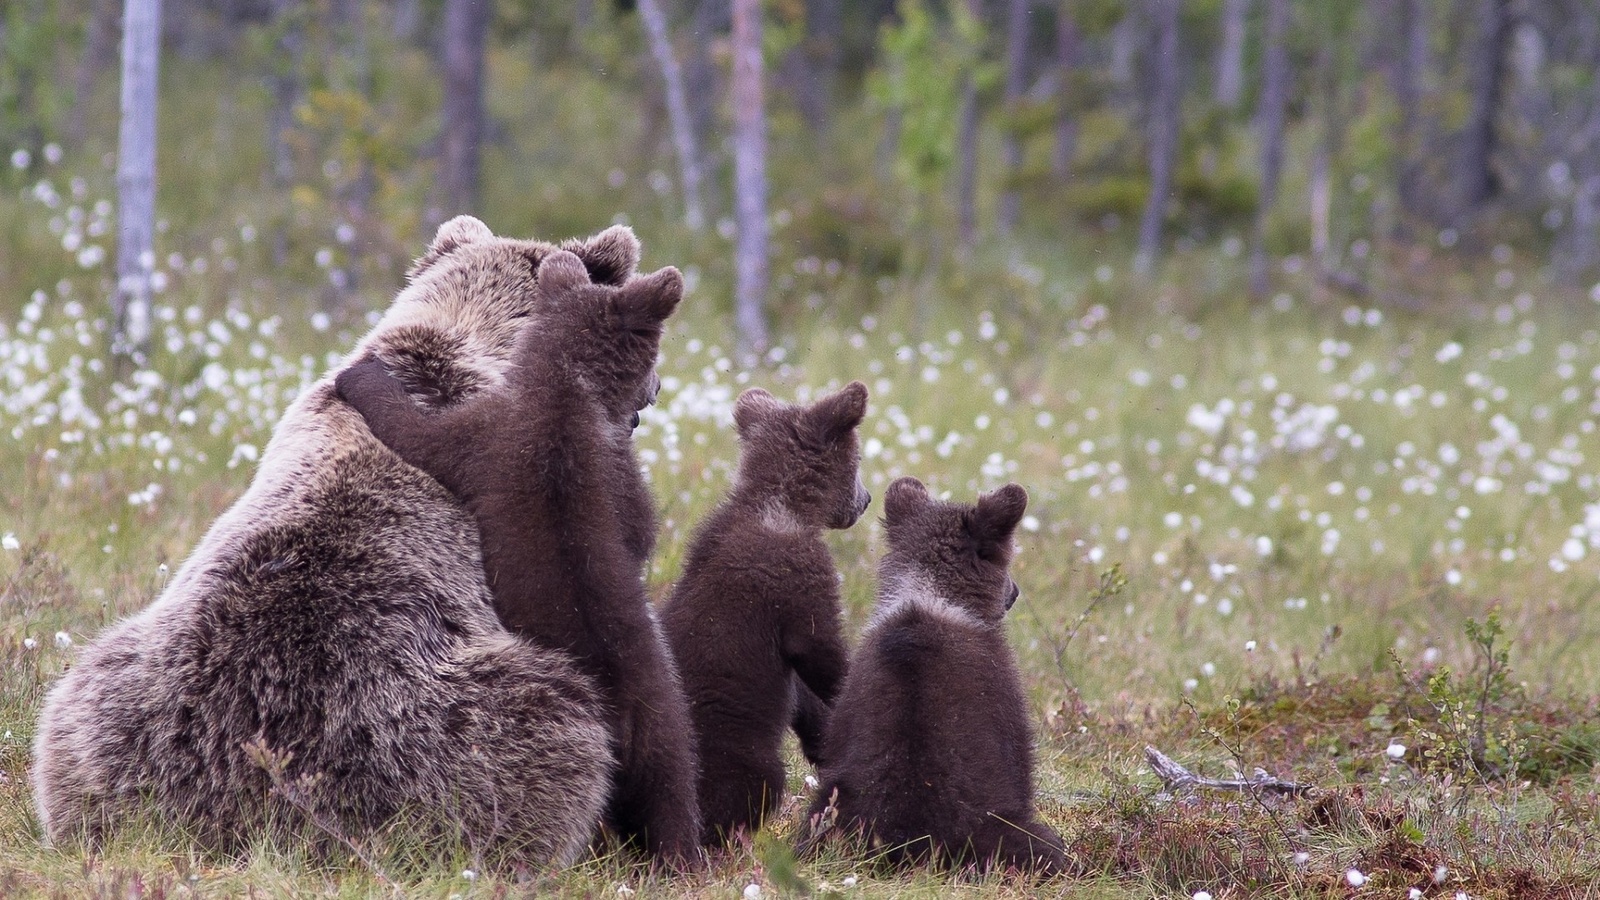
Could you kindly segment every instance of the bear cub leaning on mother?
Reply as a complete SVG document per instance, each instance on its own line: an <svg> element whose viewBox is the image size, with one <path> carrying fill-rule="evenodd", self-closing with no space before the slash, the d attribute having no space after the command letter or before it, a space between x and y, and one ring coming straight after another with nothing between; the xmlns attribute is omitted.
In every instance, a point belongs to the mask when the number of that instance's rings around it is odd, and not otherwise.
<svg viewBox="0 0 1600 900"><path fill-rule="evenodd" d="M366 421L373 434L405 461L434 477L473 513L479 525L485 571L499 616L508 628L539 645L568 651L601 688L620 765L608 804L608 822L625 839L640 840L651 853L682 861L698 855L699 822L689 713L670 655L650 613L642 576L655 536L653 504L633 452L631 434L640 409L654 401L660 382L655 367L664 322L683 298L683 277L672 267L615 287L592 284L583 262L572 253L556 252L538 266L532 314L519 339L503 390L432 414L414 404L401 384L375 357L360 361L337 377L336 390Z"/></svg>

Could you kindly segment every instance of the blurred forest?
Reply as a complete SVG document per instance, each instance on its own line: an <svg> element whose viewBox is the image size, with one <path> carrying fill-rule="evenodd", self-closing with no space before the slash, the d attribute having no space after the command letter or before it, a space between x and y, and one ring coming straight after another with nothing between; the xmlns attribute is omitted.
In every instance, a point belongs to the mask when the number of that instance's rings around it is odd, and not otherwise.
<svg viewBox="0 0 1600 900"><path fill-rule="evenodd" d="M155 243L144 268L215 233L243 234L277 285L303 283L335 314L367 287L387 292L439 220L472 211L501 233L555 237L594 230L620 216L639 228L653 260L730 270L744 345L759 349L805 302L792 274L829 264L860 274L862 305L885 276L938 277L979 261L1058 256L1154 274L1170 255L1205 248L1247 261L1249 293L1267 297L1284 271L1370 304L1424 312L1440 259L1468 268L1536 259L1551 283L1585 288L1600 275L1600 6L1589 0L590 0L162 0ZM59 164L81 173L87 195L108 195L117 160L124 0L6 0L0 10L0 180L10 204L35 191L40 167ZM51 266L73 266L19 225L0 224L0 296L9 311Z"/></svg>

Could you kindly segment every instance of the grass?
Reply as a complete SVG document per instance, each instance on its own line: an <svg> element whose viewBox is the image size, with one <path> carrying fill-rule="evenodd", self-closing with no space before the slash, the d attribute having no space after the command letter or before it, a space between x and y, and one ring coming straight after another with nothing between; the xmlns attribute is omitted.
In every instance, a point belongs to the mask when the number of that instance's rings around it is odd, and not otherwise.
<svg viewBox="0 0 1600 900"><path fill-rule="evenodd" d="M243 94L234 109L178 111L179 126L218 144L187 178L204 201L172 210L155 354L148 369L116 380L103 368L105 262L83 264L81 247L104 239L109 172L78 158L7 176L0 312L0 696L0 895L79 896L738 896L755 883L765 896L1281 896L1369 896L1594 897L1600 832L1600 610L1600 487L1594 472L1600 402L1600 332L1587 297L1554 288L1510 249L1487 271L1425 248L1373 248L1424 302L1421 314L1351 304L1287 265L1270 302L1245 303L1237 241L1206 242L1176 254L1152 283L1129 276L1123 234L1073 231L1068 242L984 249L959 269L895 276L870 196L846 231L825 189L800 181L776 192L793 225L780 227L775 300L783 342L755 370L735 366L729 347L727 241L672 227L670 202L636 172L587 193L554 176L541 211L512 211L514 190L488 199L490 221L503 231L552 237L605 224L596 210L631 209L650 265L681 264L695 286L663 345L663 396L636 434L664 521L650 588L659 598L675 576L690 529L724 493L734 468L731 401L748 384L804 399L858 377L872 389L862 472L875 495L902 473L963 498L1014 479L1032 496L1014 573L1024 594L1007 623L1038 718L1040 810L1066 836L1081 873L1048 885L882 872L836 851L797 865L783 849L801 826L797 800L759 840L719 857L707 872L671 878L609 853L562 872L481 872L467 854L444 852L422 865L378 841L373 860L311 861L296 847L260 847L239 861L198 856L181 837L142 827L93 857L41 848L27 785L28 750L42 693L101 626L150 602L211 521L243 490L279 411L351 345L397 286L394 270L368 256L360 289L328 302L327 271L351 253L325 227L314 191L295 212L289 262L275 266L258 210L215 186L240 182L227 147L259 146L201 118L259 119L261 98ZM1298 801L1212 794L1169 798L1141 760L1147 742L1208 776L1259 767L1320 789ZM832 539L853 633L868 616L881 529L874 515ZM496 152L488 169L498 181L609 157L566 148L555 129ZM563 122L563 105L532 89L499 96L500 115ZM631 143L628 128L595 104L583 113L606 142ZM804 144L778 138L778 171L803 170ZM567 71L561 91L594 99L594 83ZM386 202L403 209L420 193L398 177ZM499 60L502 79L536 82L522 62ZM1492 612L1501 630L1490 648L1479 639ZM384 253L417 253L413 234ZM790 787L803 792L797 756Z"/></svg>

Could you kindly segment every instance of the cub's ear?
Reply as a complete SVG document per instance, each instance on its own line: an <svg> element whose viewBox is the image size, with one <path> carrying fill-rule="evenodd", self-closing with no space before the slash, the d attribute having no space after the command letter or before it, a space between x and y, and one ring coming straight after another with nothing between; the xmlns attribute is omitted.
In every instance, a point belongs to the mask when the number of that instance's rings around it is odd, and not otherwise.
<svg viewBox="0 0 1600 900"><path fill-rule="evenodd" d="M842 389L814 403L806 412L805 418L825 443L832 443L842 438L858 426L866 414L868 395L867 387L859 381L852 381Z"/></svg>
<svg viewBox="0 0 1600 900"><path fill-rule="evenodd" d="M916 478L907 476L895 480L887 489L884 499L885 519L888 526L892 528L908 517L915 514L932 501L925 486Z"/></svg>
<svg viewBox="0 0 1600 900"><path fill-rule="evenodd" d="M759 388L750 388L741 393L735 402L734 419L737 432L742 435L757 424L773 414L782 410L783 404L767 391Z"/></svg>
<svg viewBox="0 0 1600 900"><path fill-rule="evenodd" d="M634 275L641 256L641 245L631 228L621 225L614 225L595 235L582 239L572 238L561 242L561 249L574 253L583 261L594 283L614 286L623 284Z"/></svg>
<svg viewBox="0 0 1600 900"><path fill-rule="evenodd" d="M462 245L478 241L492 239L494 235L483 222L469 215L459 215L441 224L424 255L415 261L407 273L406 278L408 282L413 281L428 268Z"/></svg>
<svg viewBox="0 0 1600 900"><path fill-rule="evenodd" d="M618 289L613 306L620 313L624 326L629 329L647 329L657 327L669 317L682 299L684 290L683 275L674 267L668 266L651 274L633 279Z"/></svg>
<svg viewBox="0 0 1600 900"><path fill-rule="evenodd" d="M994 491L981 495L969 520L969 531L976 540L996 543L1008 541L1023 516L1027 503L1027 493L1020 485L1010 483Z"/></svg>
<svg viewBox="0 0 1600 900"><path fill-rule="evenodd" d="M537 285L537 295L544 300L554 298L567 291L592 285L589 274L582 261L573 253L558 249L546 256L539 265L536 273Z"/></svg>

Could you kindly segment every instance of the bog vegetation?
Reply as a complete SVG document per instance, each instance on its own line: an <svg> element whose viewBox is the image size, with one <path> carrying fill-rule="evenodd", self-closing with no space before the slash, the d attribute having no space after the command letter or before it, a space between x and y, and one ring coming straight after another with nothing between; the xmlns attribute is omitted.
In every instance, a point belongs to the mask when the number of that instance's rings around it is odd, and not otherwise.
<svg viewBox="0 0 1600 900"><path fill-rule="evenodd" d="M735 343L730 205L717 197L723 149L708 144L710 229L688 229L656 79L637 16L605 4L498 3L491 31L480 215L499 233L557 238L629 221L645 243L645 267L680 265L692 286L664 341L661 398L635 434L664 523L650 589L665 594L693 526L725 492L735 463L731 402L749 384L804 401L859 378L871 389L862 474L876 497L900 474L963 498L1014 479L1031 493L1013 572L1024 594L1007 621L1038 719L1040 814L1063 834L1078 874L1042 885L887 874L853 858L791 859L804 802L793 799L771 829L694 876L668 878L612 853L563 871L486 872L462 852L424 862L377 840L333 864L267 846L238 861L206 857L152 825L91 856L41 848L26 777L34 720L45 689L103 624L150 602L214 517L244 489L279 412L341 357L396 292L404 262L424 244L440 91L428 40L398 33L379 4L355 5L364 25L361 55L310 52L340 45L319 4L180 3L164 60L152 342L143 366L109 355L114 229L115 78L74 95L73 65L93 2L38 0L0 10L0 139L0 610L0 893L51 896L630 896L973 896L1092 895L1592 897L1600 847L1600 329L1582 225L1587 157L1559 157L1516 125L1533 105L1498 114L1500 199L1411 202L1446 174L1395 138L1397 103L1362 61L1384 60L1388 3L1295 5L1287 39L1296 67L1278 202L1257 226L1257 133L1247 112L1194 87L1184 96L1174 192L1151 275L1135 273L1137 225L1146 198L1144 56L1117 82L1119 28L1145 41L1159 15L1123 26L1111 3L1074 3L1081 61L1066 100L1076 140L1065 170L1052 175L1056 101L1047 87L1001 108L1001 18L908 1L880 25L881 4L843 4L822 125L784 71L820 3L769 3L770 345L753 361ZM1593 93L1596 35L1546 27L1565 6L1521 3L1508 58L1548 45L1504 97ZM1473 97L1464 68L1482 4L1461 2L1422 36L1437 55L1412 140L1441 139ZM853 634L868 617L881 528L872 512L851 531L831 535ZM1204 776L1250 779L1255 769L1316 788L1304 797L1167 789L1144 763L1148 743ZM929 58L970 73L985 117L977 135L976 234L963 236L957 179L962 86ZM1228 2L1182 4L1182 64L1208 79ZM1251 245L1260 227L1268 289L1251 291ZM716 85L718 23L700 52ZM1050 37L1055 4L1038 11L1036 44ZM1008 201L1021 204L1009 234L997 227ZM428 22L436 4L400 4ZM293 33L312 51L279 52Z"/></svg>

